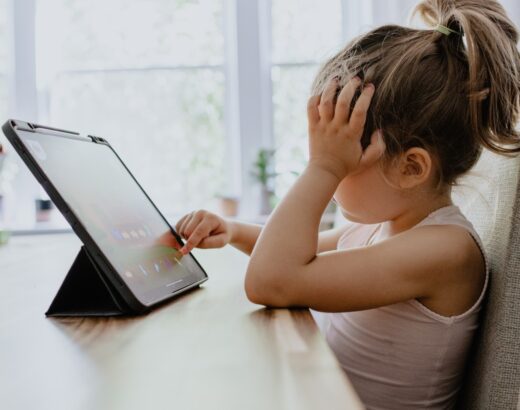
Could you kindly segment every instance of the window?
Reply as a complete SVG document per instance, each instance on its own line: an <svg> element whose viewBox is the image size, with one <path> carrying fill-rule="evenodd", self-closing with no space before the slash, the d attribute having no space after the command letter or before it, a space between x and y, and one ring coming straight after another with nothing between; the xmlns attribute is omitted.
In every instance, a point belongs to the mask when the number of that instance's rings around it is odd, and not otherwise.
<svg viewBox="0 0 520 410"><path fill-rule="evenodd" d="M240 216L254 219L257 215L259 186L251 175L255 159L262 148L275 148L275 191L278 198L283 196L303 169L308 158L306 105L312 82L321 64L340 49L347 40L378 25L393 22L402 23L416 0L247 0L98 0L80 1L58 0L0 0L0 116L36 120L41 123L95 134L108 139L164 214L172 220L184 212L202 207L213 208L215 195L240 196ZM34 223L35 198L45 199L45 195L21 162L13 160L11 170L19 170L11 187L10 207L9 226L15 229L54 228L46 223ZM503 0L513 19L518 15L511 2ZM35 27L27 26L35 13ZM61 227L68 227L62 218ZM14 51L7 45L15 43Z"/></svg>
<svg viewBox="0 0 520 410"><path fill-rule="evenodd" d="M320 65L338 50L342 42L342 9L340 0L327 0L318 2L311 0L272 0L271 16L272 20L272 53L273 123L276 152L276 172L279 174L276 181L276 193L279 198L284 195L296 178L296 173L301 172L308 158L307 145L307 125L306 106L310 93L310 87Z"/></svg>
<svg viewBox="0 0 520 410"><path fill-rule="evenodd" d="M106 137L165 215L179 214L208 201L224 188L225 136L223 116L225 83L224 62L223 1L155 0L151 1L93 0L86 2L71 2L67 0L38 0L37 5L36 33L37 82L40 95L40 122Z"/></svg>

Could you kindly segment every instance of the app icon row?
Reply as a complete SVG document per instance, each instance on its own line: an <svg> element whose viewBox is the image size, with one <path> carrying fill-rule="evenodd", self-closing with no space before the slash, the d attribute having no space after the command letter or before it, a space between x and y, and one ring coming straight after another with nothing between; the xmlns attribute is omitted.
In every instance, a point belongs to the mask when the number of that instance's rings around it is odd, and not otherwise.
<svg viewBox="0 0 520 410"><path fill-rule="evenodd" d="M128 241L133 240L133 241L152 237L151 231L145 224L144 226L121 228L113 228L111 231L113 238L119 241Z"/></svg>
<svg viewBox="0 0 520 410"><path fill-rule="evenodd" d="M172 256L173 261L168 257L164 257L155 261L146 263L139 264L135 267L133 269L129 269L124 272L124 275L128 278L133 278L137 275L147 277L150 275L155 273L168 272L176 265L183 265L180 261L176 256Z"/></svg>

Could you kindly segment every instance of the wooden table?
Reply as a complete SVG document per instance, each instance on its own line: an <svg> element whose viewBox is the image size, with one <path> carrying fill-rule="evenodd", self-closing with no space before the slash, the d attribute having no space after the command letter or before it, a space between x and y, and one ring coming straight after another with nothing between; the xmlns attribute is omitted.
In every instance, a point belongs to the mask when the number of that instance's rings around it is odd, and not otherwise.
<svg viewBox="0 0 520 410"><path fill-rule="evenodd" d="M218 250L196 250L195 255L211 277L204 286L144 316L136 318L83 318L47 319L44 314L81 245L73 234L12 237L9 244L0 248L0 409L111 409L190 409L357 409L363 407L307 310L266 309L248 302L242 288L247 257L230 247Z"/></svg>

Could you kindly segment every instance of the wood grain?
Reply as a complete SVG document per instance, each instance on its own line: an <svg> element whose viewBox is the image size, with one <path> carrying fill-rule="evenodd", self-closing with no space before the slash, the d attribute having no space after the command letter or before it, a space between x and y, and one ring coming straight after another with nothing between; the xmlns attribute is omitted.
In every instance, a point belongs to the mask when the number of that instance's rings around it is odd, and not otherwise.
<svg viewBox="0 0 520 410"><path fill-rule="evenodd" d="M0 409L9 409L206 409L357 409L362 407L350 384L317 328L308 310L265 309L249 302L243 290L243 276L247 262L246 256L231 248L194 252L211 279L203 286L140 318L82 318L46 319L44 314L80 247L79 241L71 234L13 237L9 244L0 248Z"/></svg>

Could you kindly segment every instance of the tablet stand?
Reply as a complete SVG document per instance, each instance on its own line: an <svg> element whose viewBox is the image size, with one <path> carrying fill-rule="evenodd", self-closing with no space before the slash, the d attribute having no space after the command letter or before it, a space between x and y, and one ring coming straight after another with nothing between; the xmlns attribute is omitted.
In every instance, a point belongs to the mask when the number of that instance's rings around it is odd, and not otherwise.
<svg viewBox="0 0 520 410"><path fill-rule="evenodd" d="M102 275L99 267L83 245L77 256L47 312L45 316L107 316L122 315L131 313L126 304L117 293L112 286Z"/></svg>

